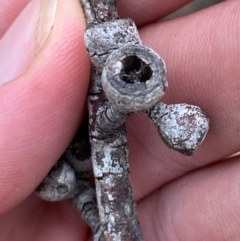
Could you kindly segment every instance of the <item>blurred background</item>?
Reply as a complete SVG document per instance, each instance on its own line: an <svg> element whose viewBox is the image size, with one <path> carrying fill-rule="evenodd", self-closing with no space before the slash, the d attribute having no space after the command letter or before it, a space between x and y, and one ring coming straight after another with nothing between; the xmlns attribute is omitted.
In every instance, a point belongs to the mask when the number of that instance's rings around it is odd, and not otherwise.
<svg viewBox="0 0 240 241"><path fill-rule="evenodd" d="M171 18L182 16L202 9L218 3L223 1L225 0L194 0L193 2L189 4L172 14L167 17L168 19Z"/></svg>

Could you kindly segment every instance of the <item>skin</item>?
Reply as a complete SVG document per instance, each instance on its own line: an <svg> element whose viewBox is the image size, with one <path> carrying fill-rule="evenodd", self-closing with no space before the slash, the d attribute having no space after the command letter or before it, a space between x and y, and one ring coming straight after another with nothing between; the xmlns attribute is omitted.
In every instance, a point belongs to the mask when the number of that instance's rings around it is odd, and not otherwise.
<svg viewBox="0 0 240 241"><path fill-rule="evenodd" d="M131 180L135 197L138 202L138 211L145 240L184 241L230 241L238 240L240 235L240 218L239 187L240 157L225 158L239 151L240 141L238 137L240 123L239 112L240 70L239 72L240 40L239 22L240 18L240 4L238 0L230 0L192 15L160 23L155 21L174 11L188 2L187 0L148 0L130 1L119 0L119 12L122 17L132 17L140 27L140 33L144 44L156 50L163 58L167 64L169 88L163 99L164 103L186 103L198 105L207 113L211 121L211 128L203 144L192 157L186 157L168 149L160 139L155 128L144 115L132 115L127 122L130 152ZM21 75L17 75L12 81L0 86L0 154L1 158L0 173L0 236L2 241L24 241L28 240L43 241L60 240L91 241L90 231L68 201L57 203L48 203L41 200L32 193L63 152L73 136L85 113L90 64L82 40L85 27L84 19L81 8L77 0L62 0L57 12L55 25L50 37L40 51L23 70ZM9 28L28 1L10 1L0 0L1 5L0 20L0 36L5 36ZM11 38L6 47L10 48L16 39Z"/></svg>

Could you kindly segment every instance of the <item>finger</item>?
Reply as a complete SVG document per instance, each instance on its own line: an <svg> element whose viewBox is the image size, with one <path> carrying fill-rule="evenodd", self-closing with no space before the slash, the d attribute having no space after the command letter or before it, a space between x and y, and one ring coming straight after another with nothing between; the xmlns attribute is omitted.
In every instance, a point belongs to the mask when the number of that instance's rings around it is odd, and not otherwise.
<svg viewBox="0 0 240 241"><path fill-rule="evenodd" d="M226 157L238 151L240 146L239 139L235 137L239 131L240 121L239 114L240 104L239 106L240 74L238 63L240 52L239 31L238 27L239 17L240 5L238 1L230 1L190 16L160 24L155 24L148 28L142 29L141 33L144 43L157 51L165 59L167 67L169 87L163 101L169 103L186 103L200 106L204 112L206 112L210 119L210 130L205 140L202 145L192 157L186 157L171 150L166 147L158 135L155 127L151 124L145 116L140 115L136 116L132 116L128 123L132 182L135 192L135 197L140 198L152 191L159 186L194 169Z"/></svg>
<svg viewBox="0 0 240 241"><path fill-rule="evenodd" d="M50 241L61 240L82 241L86 241L90 231L89 230L84 222L69 201L66 201L54 203L46 202L37 198L34 194L28 198L22 203L10 211L0 216L0 224L1 228L0 233L1 241L19 241L19 236L23 240L29 240L40 241L45 240Z"/></svg>
<svg viewBox="0 0 240 241"><path fill-rule="evenodd" d="M194 172L166 186L145 199L138 206L139 214L145 240L161 240L172 241L179 240L190 241L195 240L218 241L237 240L240 234L239 227L240 218L239 189L239 184L240 158L223 162Z"/></svg>
<svg viewBox="0 0 240 241"><path fill-rule="evenodd" d="M89 74L89 61L83 43L83 35L85 28L84 18L78 0L70 1L65 0L57 1L35 1L29 7L33 14L33 31L42 26L41 30L32 32L35 37L43 32L45 37L41 38L38 36L41 41L37 41L37 46L31 43L32 35L26 42L30 43L29 49L25 49L27 55L34 55L27 52L30 49L35 54L33 59L22 74L9 82L6 83L0 87L0 134L0 152L1 156L0 175L0 197L1 203L0 212L6 211L24 199L33 191L62 153L75 133L84 114ZM47 29L50 29L49 35L46 34L44 26L44 17L39 18L39 22L35 16L35 12L40 13L38 6L42 9L46 6L49 11L51 7L56 6L56 14L52 26L47 25ZM24 17L21 19L30 21L32 20ZM53 19L47 15L47 20ZM29 11L26 11L28 17ZM43 11L45 17L46 11ZM14 44L10 42L9 45Z"/></svg>
<svg viewBox="0 0 240 241"><path fill-rule="evenodd" d="M0 7L1 5L0 12L0 20L1 18L0 25L0 39L11 25L20 13L24 8L30 1L31 0L17 0L19 1L11 0L6 1L4 0L0 0Z"/></svg>
<svg viewBox="0 0 240 241"><path fill-rule="evenodd" d="M165 16L173 12L187 4L193 0L142 0L138 1L132 0L127 1L123 0L119 0L118 3L118 7L120 16L124 18L129 17L133 19L139 27L140 26L146 24L150 22L156 21Z"/></svg>

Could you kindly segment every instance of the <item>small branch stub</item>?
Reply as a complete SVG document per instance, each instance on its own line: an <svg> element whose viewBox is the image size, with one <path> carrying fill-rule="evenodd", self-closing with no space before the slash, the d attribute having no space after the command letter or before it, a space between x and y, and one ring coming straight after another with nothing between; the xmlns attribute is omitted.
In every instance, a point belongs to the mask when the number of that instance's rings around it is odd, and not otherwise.
<svg viewBox="0 0 240 241"><path fill-rule="evenodd" d="M152 49L139 45L127 45L113 52L109 57L102 72L102 84L105 94L109 101L117 107L121 113L139 112L149 108L158 102L158 101L165 93L167 87L166 70L165 64L158 54L155 53Z"/></svg>

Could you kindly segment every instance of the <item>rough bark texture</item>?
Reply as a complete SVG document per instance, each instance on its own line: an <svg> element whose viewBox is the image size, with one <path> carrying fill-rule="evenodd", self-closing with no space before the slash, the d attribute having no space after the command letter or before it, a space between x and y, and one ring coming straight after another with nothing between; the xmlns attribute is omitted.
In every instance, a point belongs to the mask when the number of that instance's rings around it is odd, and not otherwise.
<svg viewBox="0 0 240 241"><path fill-rule="evenodd" d="M203 140L209 128L209 121L205 114L198 107L185 104L167 105L157 102L165 93L167 88L166 67L164 62L159 55L149 48L141 45L141 41L136 27L133 21L129 19L118 20L115 0L81 0L88 26L84 37L87 50L93 63L92 72L92 78L90 86L88 103L89 113L89 137L91 144L91 159L92 165L90 165L90 146L86 132L79 132L54 168L44 180L37 190L38 195L45 200L54 201L70 198L94 233L94 241L142 241L142 235L136 211L136 205L132 197L132 192L129 180L129 172L127 138L125 124L126 119L131 113L144 111L157 128L160 136L168 146L186 155L190 155L196 150ZM92 171L92 166L95 178L96 192L90 185L87 179Z"/></svg>
<svg viewBox="0 0 240 241"><path fill-rule="evenodd" d="M137 28L134 23L131 19L120 19L114 21L101 23L99 24L89 26L85 33L84 39L86 47L88 51L90 57L93 64L97 69L102 70L104 66L106 61L111 53L114 51L127 44L139 44L141 41L138 34ZM98 42L101 41L101 44Z"/></svg>
<svg viewBox="0 0 240 241"><path fill-rule="evenodd" d="M119 18L118 15L116 7L116 0L80 0L81 3L85 14L85 18L88 25L94 24L98 24L102 22L105 22L115 20Z"/></svg>
<svg viewBox="0 0 240 241"><path fill-rule="evenodd" d="M92 81L89 98L89 125L93 167L96 185L96 191L101 225L106 241L120 241L129 240L142 241L142 236L136 212L129 181L128 151L125 127L124 123L127 116L133 112L145 111L153 122L158 128L161 137L167 145L189 156L200 144L205 136L209 126L209 121L199 108L183 104L179 105L168 106L156 103L165 93L167 86L165 63L154 51L142 45L135 24L129 19L118 20L115 8L116 1L100 1L91 0L92 12L95 17L95 21L86 19L89 24L85 34L85 44L93 65ZM87 19L89 14L89 9L84 9Z"/></svg>
<svg viewBox="0 0 240 241"><path fill-rule="evenodd" d="M98 21L98 24L89 26L85 35L85 43L93 64L92 80L89 97L89 127L92 152L92 159L100 219L102 229L106 241L142 241L141 231L136 212L136 206L132 196L131 187L129 181L129 175L128 152L125 125L124 123L128 113L122 113L107 100L103 92L101 81L101 73L107 59L112 52L127 44L138 44L140 41L135 24L130 20L117 20L116 5L116 1L89 1L97 21L86 21L92 24ZM88 9L85 9L86 18L89 14Z"/></svg>
<svg viewBox="0 0 240 241"><path fill-rule="evenodd" d="M98 210L96 207L96 197L95 190L90 186L88 182L84 181L79 181L78 186L78 194L73 197L72 200L73 203L81 213L83 218L88 224L92 230L94 234L97 233L100 228L100 222L99 217Z"/></svg>
<svg viewBox="0 0 240 241"><path fill-rule="evenodd" d="M116 115L108 114L108 110L111 110L110 105L100 87L101 76L99 71L95 69L92 75L92 88L90 89L89 104L89 112L90 134L92 153L92 158L94 173L99 212L103 232L107 241L122 241L126 240L133 241L142 240L140 228L138 221L129 181L128 151L126 134L124 122L127 116L123 114L119 114L119 119L116 120ZM108 122L108 128L105 127Z"/></svg>
<svg viewBox="0 0 240 241"><path fill-rule="evenodd" d="M200 145L204 139L206 135L209 128L209 120L206 115L199 107L185 104L166 105L162 103L158 103L146 112L147 113L151 121L155 124L162 139L166 144L170 148L180 152L186 155L192 155L197 149Z"/></svg>

